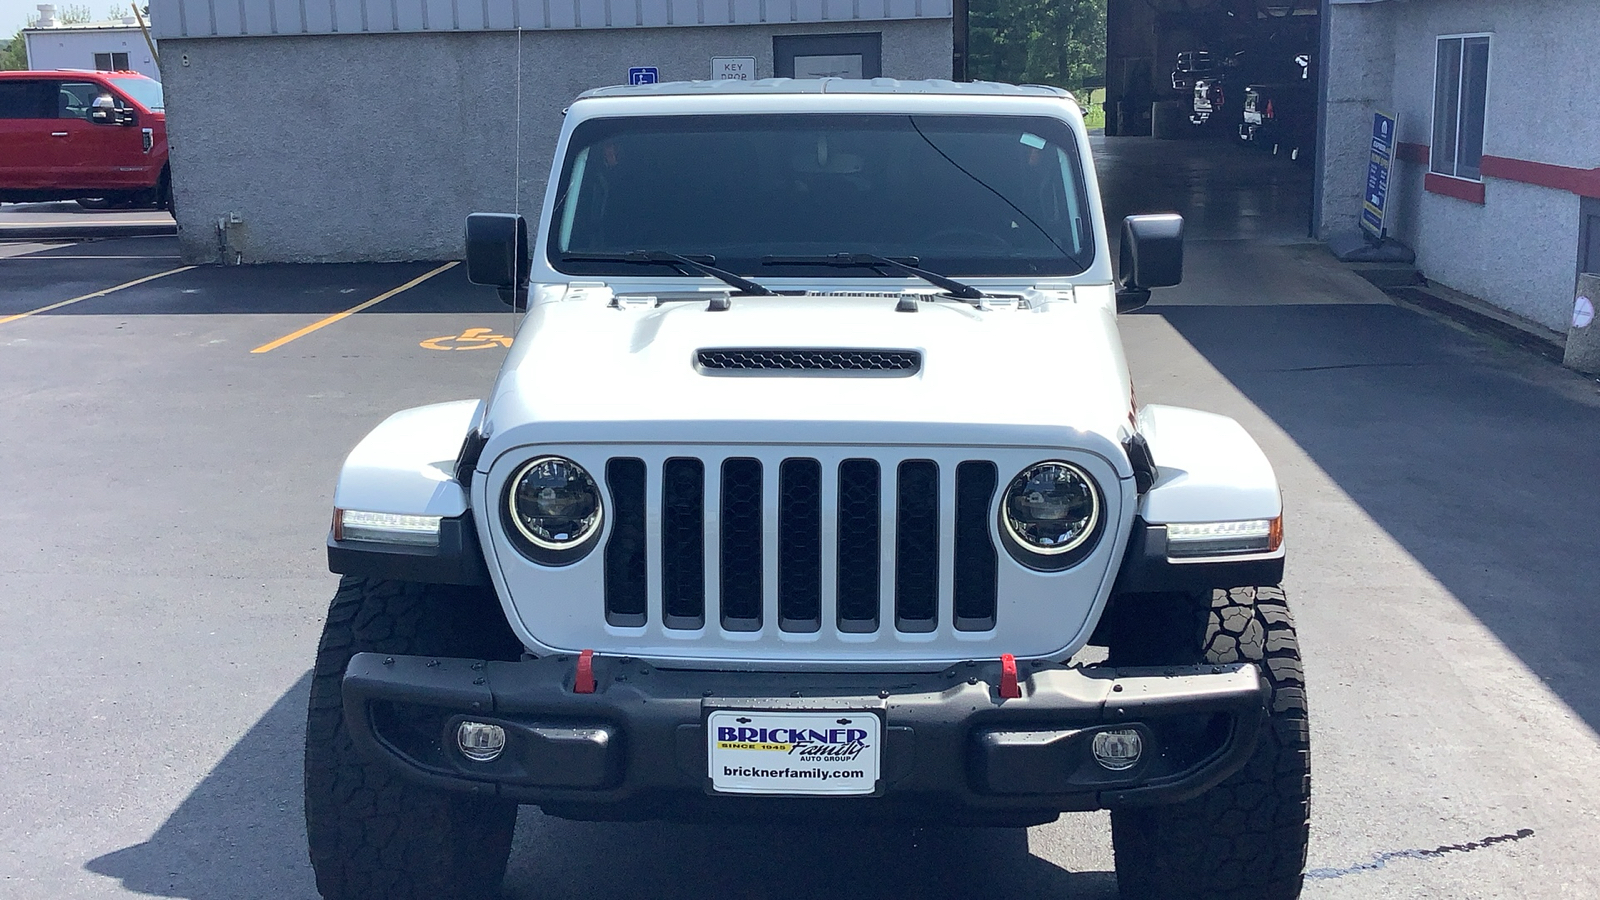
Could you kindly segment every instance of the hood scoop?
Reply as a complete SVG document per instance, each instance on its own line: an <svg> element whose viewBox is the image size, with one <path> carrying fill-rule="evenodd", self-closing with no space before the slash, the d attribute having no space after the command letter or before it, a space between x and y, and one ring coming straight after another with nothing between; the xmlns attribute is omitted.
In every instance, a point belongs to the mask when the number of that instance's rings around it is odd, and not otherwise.
<svg viewBox="0 0 1600 900"><path fill-rule="evenodd" d="M695 367L701 374L711 376L796 376L829 377L910 377L921 371L922 354L919 350L836 348L712 348L697 350Z"/></svg>

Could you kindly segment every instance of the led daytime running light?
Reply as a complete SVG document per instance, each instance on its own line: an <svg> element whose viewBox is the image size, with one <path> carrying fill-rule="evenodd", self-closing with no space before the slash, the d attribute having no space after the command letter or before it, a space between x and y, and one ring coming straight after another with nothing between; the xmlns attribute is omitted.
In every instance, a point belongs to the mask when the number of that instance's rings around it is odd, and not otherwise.
<svg viewBox="0 0 1600 900"><path fill-rule="evenodd" d="M1170 523L1166 525L1169 558L1180 558L1274 552L1282 546L1281 516L1277 518L1207 523Z"/></svg>
<svg viewBox="0 0 1600 900"><path fill-rule="evenodd" d="M427 546L438 546L442 516L411 515L353 510L340 510L337 515L335 529L335 540Z"/></svg>

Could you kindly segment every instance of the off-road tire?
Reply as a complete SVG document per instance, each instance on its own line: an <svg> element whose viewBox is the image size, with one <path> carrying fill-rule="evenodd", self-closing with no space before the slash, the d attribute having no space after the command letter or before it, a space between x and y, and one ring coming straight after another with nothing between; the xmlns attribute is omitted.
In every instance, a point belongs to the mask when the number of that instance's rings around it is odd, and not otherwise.
<svg viewBox="0 0 1600 900"><path fill-rule="evenodd" d="M1111 816L1118 883L1123 900L1295 900L1301 891L1309 834L1309 734L1303 674L1294 624L1282 590L1276 586L1211 591L1209 596L1161 595L1145 598L1168 628L1122 629L1123 637L1114 637L1108 664L1133 665L1256 662L1270 687L1269 713L1262 725L1255 750L1243 768L1216 787L1188 801L1162 806L1113 809Z"/></svg>
<svg viewBox="0 0 1600 900"><path fill-rule="evenodd" d="M310 694L305 754L305 810L309 850L319 892L328 900L431 900L460 897L496 897L507 865L517 812L515 803L423 788L406 780L386 761L366 758L352 743L343 714L341 681L351 655L361 651L516 660L521 651L492 592L476 589L345 577L333 598L320 644Z"/></svg>

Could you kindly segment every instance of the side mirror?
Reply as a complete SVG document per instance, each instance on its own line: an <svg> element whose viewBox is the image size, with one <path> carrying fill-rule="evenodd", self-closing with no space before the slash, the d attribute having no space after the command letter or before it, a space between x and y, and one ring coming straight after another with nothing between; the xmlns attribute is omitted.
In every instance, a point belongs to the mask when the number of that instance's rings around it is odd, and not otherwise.
<svg viewBox="0 0 1600 900"><path fill-rule="evenodd" d="M485 213L469 214L466 223L466 258L468 279L471 283L497 287L501 300L516 309L525 308L531 271L528 225L521 215Z"/></svg>
<svg viewBox="0 0 1600 900"><path fill-rule="evenodd" d="M92 101L89 117L93 123L107 125L128 125L134 123L134 116L131 110L117 108L115 100L110 94L100 94Z"/></svg>
<svg viewBox="0 0 1600 900"><path fill-rule="evenodd" d="M1131 312L1143 307L1148 302L1152 288L1174 286L1181 283L1183 266L1183 218L1176 214L1128 216L1123 223L1118 270L1117 309L1119 313Z"/></svg>

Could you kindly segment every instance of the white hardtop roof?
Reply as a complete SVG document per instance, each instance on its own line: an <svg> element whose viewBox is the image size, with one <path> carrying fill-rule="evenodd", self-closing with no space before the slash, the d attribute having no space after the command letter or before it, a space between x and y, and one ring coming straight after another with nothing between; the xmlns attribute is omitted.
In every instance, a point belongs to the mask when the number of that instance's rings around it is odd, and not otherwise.
<svg viewBox="0 0 1600 900"><path fill-rule="evenodd" d="M738 80L686 81L596 88L584 92L577 99L623 97L628 98L727 95L735 96L821 94L895 94L1051 98L1071 98L1070 92L1057 87L1038 85L1018 85L990 82L957 82L946 80L905 81L889 78L859 79L828 78L824 79L801 79L773 78L750 81Z"/></svg>
<svg viewBox="0 0 1600 900"><path fill-rule="evenodd" d="M121 30L126 30L139 33L140 29L136 22L126 22L118 20L109 21L62 24L47 26L34 26L24 27L23 31L30 34L44 34L68 32Z"/></svg>

